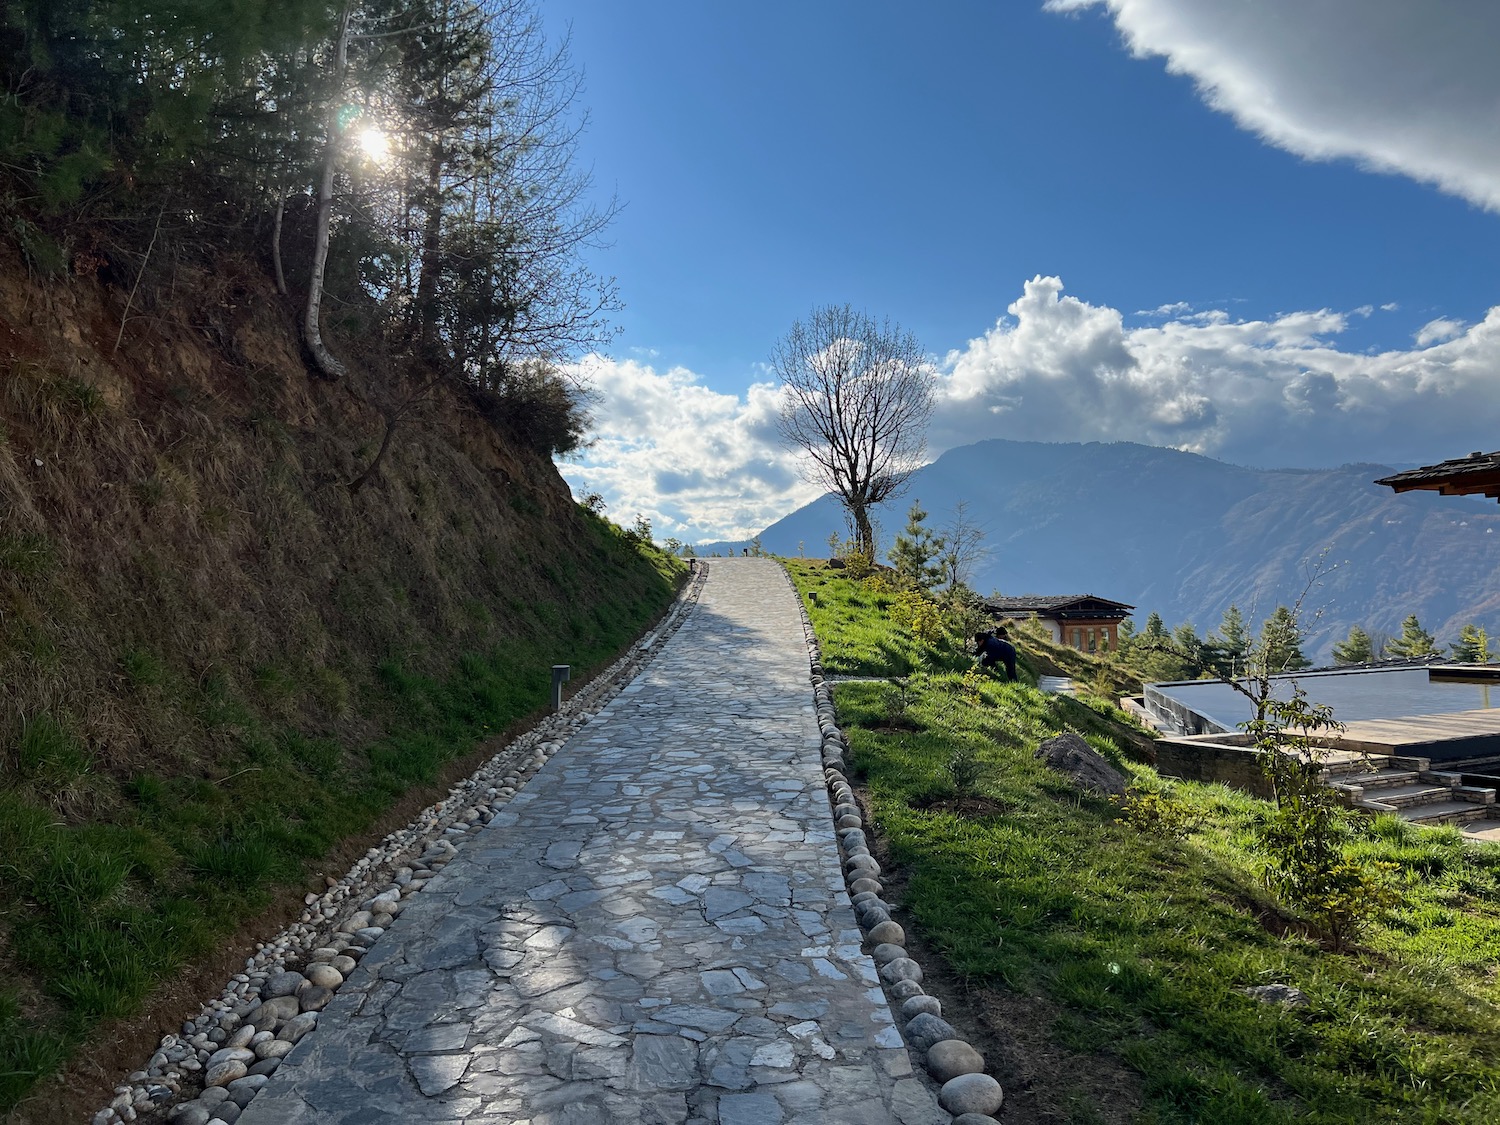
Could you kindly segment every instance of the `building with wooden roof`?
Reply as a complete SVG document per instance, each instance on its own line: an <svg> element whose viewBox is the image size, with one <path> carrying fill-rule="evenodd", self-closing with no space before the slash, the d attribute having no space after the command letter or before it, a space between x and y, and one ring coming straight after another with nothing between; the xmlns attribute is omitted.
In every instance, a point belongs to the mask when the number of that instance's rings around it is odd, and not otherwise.
<svg viewBox="0 0 1500 1125"><path fill-rule="evenodd" d="M1394 474L1374 482L1391 488L1398 493L1413 490L1431 490L1443 495L1483 495L1500 500L1500 451L1489 453L1475 452L1468 456Z"/></svg>
<svg viewBox="0 0 1500 1125"><path fill-rule="evenodd" d="M1038 619L1055 642L1089 653L1115 651L1118 647L1118 626L1135 607L1089 594L1047 596L1031 595L987 598L981 606L998 621Z"/></svg>

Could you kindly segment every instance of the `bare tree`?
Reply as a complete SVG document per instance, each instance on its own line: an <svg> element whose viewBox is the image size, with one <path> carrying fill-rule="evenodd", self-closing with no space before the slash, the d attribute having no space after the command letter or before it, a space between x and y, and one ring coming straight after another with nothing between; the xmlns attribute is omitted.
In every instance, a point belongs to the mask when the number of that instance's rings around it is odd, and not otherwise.
<svg viewBox="0 0 1500 1125"><path fill-rule="evenodd" d="M779 422L784 444L807 453L806 479L836 493L854 525L856 547L873 559L875 547L870 508L898 494L913 471L920 466L934 394L933 376L915 336L890 322L844 306L817 307L805 322L798 320L772 350L771 365L785 386Z"/></svg>
<svg viewBox="0 0 1500 1125"><path fill-rule="evenodd" d="M319 175L313 257L303 321L304 342L318 367L328 378L339 379L346 374L346 367L327 347L322 337L320 315L329 245L335 174L339 152L341 131L339 116L342 108L340 98L348 65L348 51L352 36L356 0L346 0L341 11L333 46L331 86L333 94L328 103L326 136Z"/></svg>
<svg viewBox="0 0 1500 1125"><path fill-rule="evenodd" d="M989 550L984 544L986 529L970 516L968 500L960 500L955 504L951 521L939 530L945 546L938 557L944 572L944 579L950 592L962 585L969 586L974 568L990 554Z"/></svg>

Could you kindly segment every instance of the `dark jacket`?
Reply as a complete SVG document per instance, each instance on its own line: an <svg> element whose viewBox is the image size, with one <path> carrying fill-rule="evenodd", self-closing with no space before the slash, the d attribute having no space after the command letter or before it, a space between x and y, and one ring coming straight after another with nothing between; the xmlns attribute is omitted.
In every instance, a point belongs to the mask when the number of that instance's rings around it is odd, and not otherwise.
<svg viewBox="0 0 1500 1125"><path fill-rule="evenodd" d="M991 635L986 640L980 653L980 662L982 667L992 667L997 664L1004 664L1008 680L1013 681L1017 680L1016 665L1016 648L1007 641Z"/></svg>

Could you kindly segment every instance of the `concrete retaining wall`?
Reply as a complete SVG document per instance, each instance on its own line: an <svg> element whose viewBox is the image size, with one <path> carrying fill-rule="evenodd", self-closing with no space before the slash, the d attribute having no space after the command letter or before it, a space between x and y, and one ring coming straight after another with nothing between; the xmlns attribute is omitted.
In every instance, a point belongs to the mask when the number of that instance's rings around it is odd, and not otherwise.
<svg viewBox="0 0 1500 1125"><path fill-rule="evenodd" d="M1165 775L1207 783L1220 782L1258 797L1269 798L1272 792L1259 762L1257 753L1246 744L1234 744L1243 739L1248 743L1247 736L1230 734L1158 739L1156 746L1156 770Z"/></svg>
<svg viewBox="0 0 1500 1125"><path fill-rule="evenodd" d="M1228 733L1226 729L1194 711L1184 704L1157 690L1159 685L1147 684L1144 691L1143 703L1153 722L1159 729L1174 734L1185 736Z"/></svg>

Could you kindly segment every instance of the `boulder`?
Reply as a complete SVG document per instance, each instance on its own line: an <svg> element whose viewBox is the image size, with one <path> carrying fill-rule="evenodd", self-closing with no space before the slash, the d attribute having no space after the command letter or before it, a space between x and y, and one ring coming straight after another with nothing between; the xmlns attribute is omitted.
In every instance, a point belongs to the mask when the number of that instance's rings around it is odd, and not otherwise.
<svg viewBox="0 0 1500 1125"><path fill-rule="evenodd" d="M889 943L899 946L904 944L905 938L904 930L899 924L889 920L888 914L886 919L880 921L871 926L869 933L869 940L878 943ZM869 916L874 917L873 909Z"/></svg>
<svg viewBox="0 0 1500 1125"><path fill-rule="evenodd" d="M959 1039L959 1034L953 1026L938 1016L927 1013L918 1013L908 1023L905 1030L907 1040L917 1052L924 1054L935 1044L941 1041Z"/></svg>
<svg viewBox="0 0 1500 1125"><path fill-rule="evenodd" d="M943 1085L939 1094L939 1104L955 1116L971 1113L991 1116L1000 1110L1003 1100L1003 1091L996 1079L981 1073L970 1073L955 1077Z"/></svg>
<svg viewBox="0 0 1500 1125"><path fill-rule="evenodd" d="M1124 776L1086 743L1082 737L1072 732L1066 732L1041 743L1033 756L1044 761L1049 768L1064 774L1079 788L1100 796L1125 795L1127 782Z"/></svg>
<svg viewBox="0 0 1500 1125"><path fill-rule="evenodd" d="M917 994L907 998L902 1002L901 1009L902 1016L909 1020L920 1014L929 1014L941 1017L941 1002L934 997L923 994Z"/></svg>
<svg viewBox="0 0 1500 1125"><path fill-rule="evenodd" d="M899 981L921 982L922 976L922 970L916 962L908 957L899 957L883 965L879 970L879 978L889 985L894 985Z"/></svg>
<svg viewBox="0 0 1500 1125"><path fill-rule="evenodd" d="M928 1049L926 1056L927 1069L937 1083L945 1083L963 1074L983 1073L985 1064L983 1056L965 1041L952 1039L937 1042Z"/></svg>
<svg viewBox="0 0 1500 1125"><path fill-rule="evenodd" d="M267 999L271 999L293 995L305 979L301 973L294 971L282 971L271 975L266 982L264 995Z"/></svg>
<svg viewBox="0 0 1500 1125"><path fill-rule="evenodd" d="M1247 987L1240 990L1243 994L1262 1002L1278 1004L1290 1008L1307 1008L1312 1003L1303 991L1294 987L1282 984L1267 984Z"/></svg>
<svg viewBox="0 0 1500 1125"><path fill-rule="evenodd" d="M901 958L905 958L907 954L904 947L889 943L877 944L872 952L872 957L877 965L882 966Z"/></svg>

